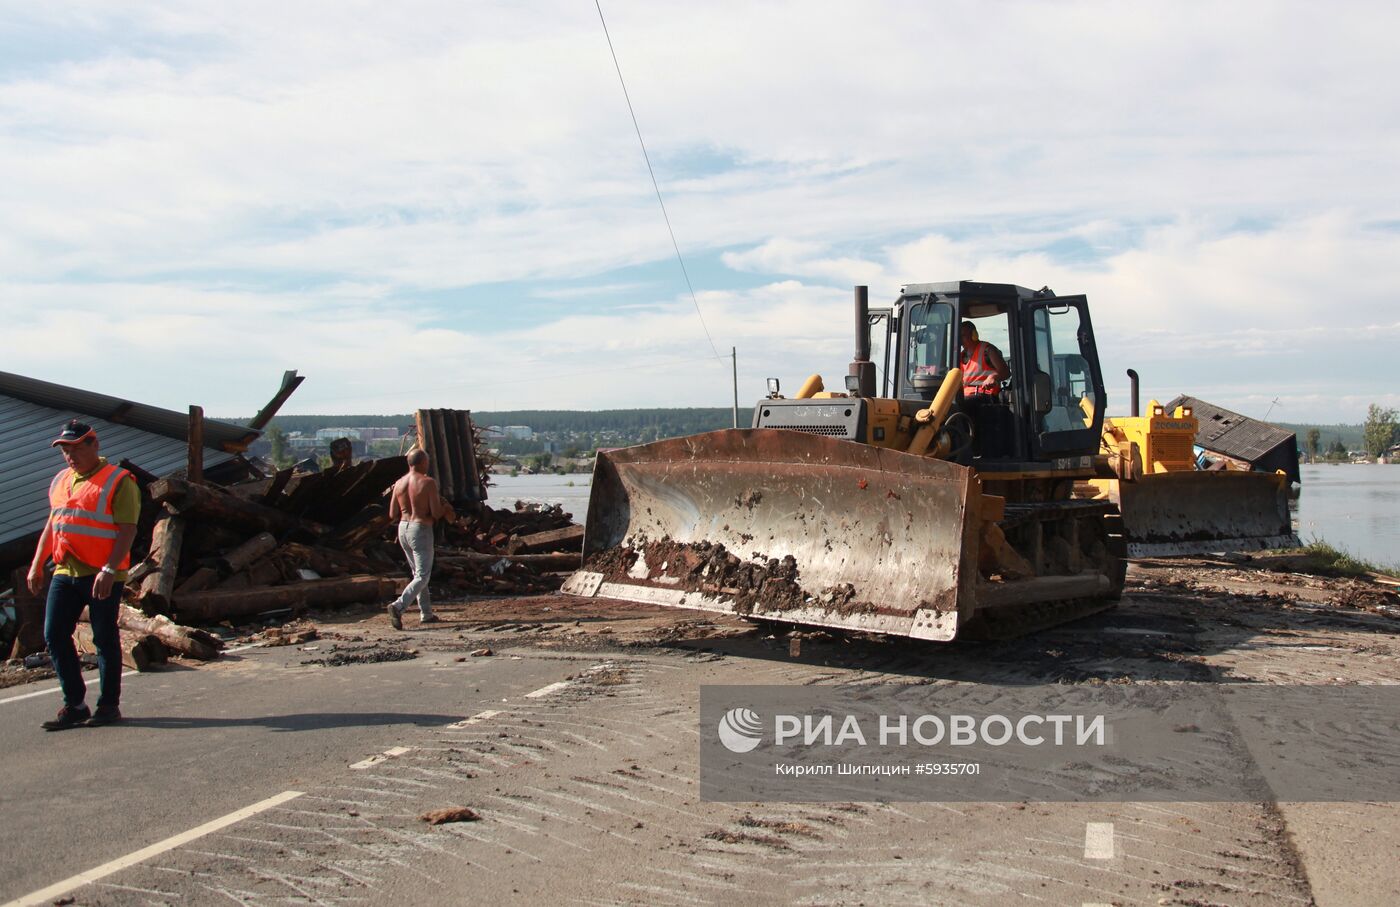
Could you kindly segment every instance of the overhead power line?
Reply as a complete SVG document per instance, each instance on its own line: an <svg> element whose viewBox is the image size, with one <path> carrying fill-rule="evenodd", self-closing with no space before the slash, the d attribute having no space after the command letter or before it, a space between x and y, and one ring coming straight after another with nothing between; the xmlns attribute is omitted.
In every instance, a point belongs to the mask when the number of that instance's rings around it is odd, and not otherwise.
<svg viewBox="0 0 1400 907"><path fill-rule="evenodd" d="M678 244L640 128L610 35L602 9L600 0L595 0L595 3L624 96L665 223L688 290L702 327L716 359L722 358L709 331L697 298L682 254Z"/></svg>

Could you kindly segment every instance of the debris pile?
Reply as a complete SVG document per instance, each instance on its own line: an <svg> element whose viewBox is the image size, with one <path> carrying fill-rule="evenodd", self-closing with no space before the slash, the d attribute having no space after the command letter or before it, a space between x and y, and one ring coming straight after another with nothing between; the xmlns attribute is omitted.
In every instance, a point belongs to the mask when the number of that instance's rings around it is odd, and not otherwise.
<svg viewBox="0 0 1400 907"><path fill-rule="evenodd" d="M223 643L215 636L190 626L223 624L232 639L235 626L280 624L310 610L392 600L407 582L407 565L389 515L390 488L407 470L407 457L395 456L316 472L293 467L266 474L247 459L222 485L193 467L160 478L125 460L142 491L143 504L123 613L123 658L129 666L143 671L172 653L198 658L216 658ZM525 505L509 511L484 505L489 462L482 439L465 411L419 410L416 428L430 455L430 471L460 516L456 522L439 524L433 578L435 596L446 598L468 594L519 595L557 590L563 578L550 574L578 568L584 529L558 506ZM6 637L16 638L15 657L42 650L42 600L18 589L15 605L4 611ZM16 588L25 582L17 570Z"/></svg>

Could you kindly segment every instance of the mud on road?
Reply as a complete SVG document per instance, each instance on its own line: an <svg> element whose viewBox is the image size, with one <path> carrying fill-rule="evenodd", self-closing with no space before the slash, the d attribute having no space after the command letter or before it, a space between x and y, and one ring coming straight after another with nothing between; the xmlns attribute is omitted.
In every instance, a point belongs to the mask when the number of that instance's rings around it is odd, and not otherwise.
<svg viewBox="0 0 1400 907"><path fill-rule="evenodd" d="M419 626L410 615L402 632L392 630L381 611L362 609L320 617L319 633L342 653L382 648L472 652L487 648L495 652L526 648L597 652L689 650L761 657L783 657L810 664L908 672L929 678L1006 683L1145 683L1169 681L1249 680L1276 683L1358 683L1400 681L1400 587L1369 579L1335 578L1300 572L1288 557L1146 560L1132 564L1122 603L1110 611L1009 641L936 643L793 628L778 623L751 624L741 618L627 602L555 594L437 602L440 623Z"/></svg>

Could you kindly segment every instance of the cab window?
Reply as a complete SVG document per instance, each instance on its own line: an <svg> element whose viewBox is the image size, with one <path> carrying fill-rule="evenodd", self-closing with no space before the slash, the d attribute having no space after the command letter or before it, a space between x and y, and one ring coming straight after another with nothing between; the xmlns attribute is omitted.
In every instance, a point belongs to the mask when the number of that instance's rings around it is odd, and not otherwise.
<svg viewBox="0 0 1400 907"><path fill-rule="evenodd" d="M906 359L909 379L917 375L944 375L951 367L952 350L956 340L953 306L945 302L927 301L917 303L910 307L909 314L908 350Z"/></svg>
<svg viewBox="0 0 1400 907"><path fill-rule="evenodd" d="M1092 427L1094 412L1099 405L1085 352L1081 347L1081 311L1075 306L1056 307L1048 306L1035 309L1033 317L1033 343L1037 370L1050 377L1051 407L1041 417L1044 432L1081 431Z"/></svg>

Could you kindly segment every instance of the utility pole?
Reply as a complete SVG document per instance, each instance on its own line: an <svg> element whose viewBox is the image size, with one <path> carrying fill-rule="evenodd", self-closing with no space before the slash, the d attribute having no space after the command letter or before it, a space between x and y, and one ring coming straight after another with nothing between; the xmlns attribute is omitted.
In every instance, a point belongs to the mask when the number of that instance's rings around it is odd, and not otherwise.
<svg viewBox="0 0 1400 907"><path fill-rule="evenodd" d="M737 347L731 347L731 356L733 371L733 427L738 429L738 396L737 373Z"/></svg>

